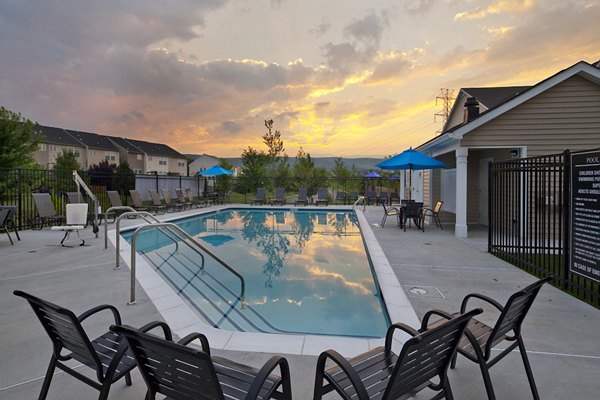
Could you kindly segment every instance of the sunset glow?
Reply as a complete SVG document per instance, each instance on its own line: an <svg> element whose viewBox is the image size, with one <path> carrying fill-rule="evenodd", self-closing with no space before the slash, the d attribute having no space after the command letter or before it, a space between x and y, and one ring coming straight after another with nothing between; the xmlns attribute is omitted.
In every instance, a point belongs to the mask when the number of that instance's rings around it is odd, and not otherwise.
<svg viewBox="0 0 600 400"><path fill-rule="evenodd" d="M274 128L281 131L287 154L293 157L300 147L313 156L383 157L430 140L442 126L440 118L434 123L434 114L442 109L435 101L442 88L454 89L455 95L461 87L532 85L581 60L592 62L600 60L600 0L475 0L471 1L431 0L392 1L318 0L200 0L96 2L58 2L5 2L0 5L0 49L4 57L0 67L0 105L45 125L165 143L183 153L206 153L224 157L238 157L247 146L263 149L264 120L274 119Z"/></svg>

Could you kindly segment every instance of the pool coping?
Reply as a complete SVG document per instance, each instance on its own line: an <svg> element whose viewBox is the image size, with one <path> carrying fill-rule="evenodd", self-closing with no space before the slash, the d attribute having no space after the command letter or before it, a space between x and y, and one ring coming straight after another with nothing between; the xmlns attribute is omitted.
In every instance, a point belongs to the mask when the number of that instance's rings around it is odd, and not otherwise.
<svg viewBox="0 0 600 400"><path fill-rule="evenodd" d="M367 338L326 335L313 335L262 333L231 331L212 327L207 323L186 303L148 263L141 255L136 254L136 280L146 293L166 322L178 336L182 337L192 332L200 332L207 336L211 348L229 350L310 355L319 355L322 351L332 348L347 357L351 357L384 344L384 338ZM362 210L355 209L368 256L371 261L391 323L402 322L410 326L419 326L420 322L403 288L400 284L371 227ZM233 208L241 208L254 209L248 206L231 204L203 209L182 216L177 214L161 219L166 222ZM131 248L127 240L120 238L120 255L123 262L130 268ZM351 206L330 208L301 207L302 210L325 210L329 209L352 210ZM108 232L111 243L115 245L117 232L113 229ZM400 345L409 337L395 334L394 340ZM296 207L270 207L270 209L299 209ZM140 224L125 227L123 230L130 230L142 225Z"/></svg>

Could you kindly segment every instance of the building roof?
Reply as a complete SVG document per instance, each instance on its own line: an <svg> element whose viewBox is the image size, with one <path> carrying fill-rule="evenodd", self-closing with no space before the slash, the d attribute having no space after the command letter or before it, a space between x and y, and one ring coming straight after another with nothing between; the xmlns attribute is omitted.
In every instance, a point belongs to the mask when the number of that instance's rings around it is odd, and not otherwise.
<svg viewBox="0 0 600 400"><path fill-rule="evenodd" d="M131 139L124 139L128 142L143 152L149 155L158 156L163 156L168 157L185 159L186 157L180 153L173 149L167 145L159 143L153 143L139 140Z"/></svg>
<svg viewBox="0 0 600 400"><path fill-rule="evenodd" d="M107 137L93 133L80 131L66 130L67 134L68 133L89 148L96 149L112 151L117 151L116 147L109 141Z"/></svg>
<svg viewBox="0 0 600 400"><path fill-rule="evenodd" d="M600 85L600 69L584 61L580 61L570 67L566 68L536 84L503 100L491 108L483 112L476 118L464 123L451 127L438 136L416 147L418 149L422 149L435 147L446 141L460 139L469 132L525 102L575 75L581 76Z"/></svg>
<svg viewBox="0 0 600 400"><path fill-rule="evenodd" d="M483 105L488 109L493 108L513 97L529 89L532 86L512 86L510 87L496 87L474 88L462 88L461 90L465 92L468 95L477 99L479 103Z"/></svg>
<svg viewBox="0 0 600 400"><path fill-rule="evenodd" d="M139 154L143 154L144 152L133 144L129 140L124 138L118 137L107 136L107 138L122 148L129 153Z"/></svg>
<svg viewBox="0 0 600 400"><path fill-rule="evenodd" d="M86 147L75 138L67 133L64 129L60 128L38 125L35 129L39 132L45 137L45 142L51 144L56 144L69 146Z"/></svg>

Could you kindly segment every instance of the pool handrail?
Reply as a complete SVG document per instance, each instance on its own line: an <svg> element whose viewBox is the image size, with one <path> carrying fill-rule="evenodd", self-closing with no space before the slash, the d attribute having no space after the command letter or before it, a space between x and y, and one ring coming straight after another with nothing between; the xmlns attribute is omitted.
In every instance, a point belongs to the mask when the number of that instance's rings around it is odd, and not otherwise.
<svg viewBox="0 0 600 400"><path fill-rule="evenodd" d="M123 217L138 216L148 223L158 223L162 222L150 213L146 211L138 211L134 210L123 213L117 217L116 222L116 234L115 239L116 243L115 246L116 250L115 265L114 269L120 269L120 240L118 240L120 236L120 222ZM175 243L176 247L176 250L178 250L178 243L177 239L169 235L168 233L161 229L161 232ZM107 226L105 223L105 250L107 247ZM200 253L202 260L202 269L204 266L204 256ZM174 234L176 232L170 232Z"/></svg>
<svg viewBox="0 0 600 400"><path fill-rule="evenodd" d="M111 212L122 211L128 211L133 212L137 211L133 208L129 206L113 206L106 210L105 215L104 236L104 249L106 250L108 247L108 226L107 222L108 216Z"/></svg>
<svg viewBox="0 0 600 400"><path fill-rule="evenodd" d="M173 223L163 222L139 226L134 232L131 238L131 276L130 299L129 304L135 304L136 300L135 292L136 274L136 245L137 235L144 230L161 228L162 227L170 228L170 230L174 230L189 240L183 242L194 248L189 244L192 243L204 251L220 264L231 272L240 279L241 287L241 296L242 305L245 305L245 281L242 275L240 274L219 257L208 249L195 239L179 226ZM200 253L199 253L202 257L204 256Z"/></svg>

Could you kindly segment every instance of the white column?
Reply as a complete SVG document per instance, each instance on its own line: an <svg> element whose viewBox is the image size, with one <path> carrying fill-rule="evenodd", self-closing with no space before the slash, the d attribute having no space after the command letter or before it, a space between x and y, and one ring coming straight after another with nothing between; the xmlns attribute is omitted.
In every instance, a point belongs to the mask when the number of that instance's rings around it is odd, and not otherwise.
<svg viewBox="0 0 600 400"><path fill-rule="evenodd" d="M467 164L468 148L459 147L456 151L456 213L455 236L458 237L467 237Z"/></svg>

